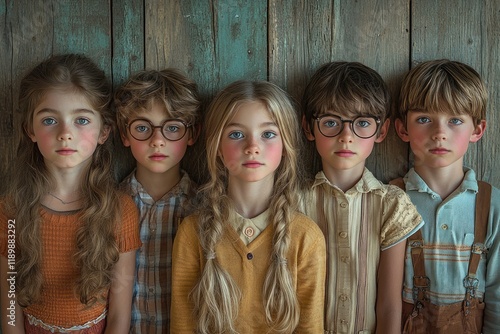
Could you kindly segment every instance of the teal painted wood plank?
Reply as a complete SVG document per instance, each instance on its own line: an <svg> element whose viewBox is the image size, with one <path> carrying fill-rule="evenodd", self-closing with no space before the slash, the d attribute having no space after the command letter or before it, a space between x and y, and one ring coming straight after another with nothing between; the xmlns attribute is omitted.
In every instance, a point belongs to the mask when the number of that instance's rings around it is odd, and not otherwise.
<svg viewBox="0 0 500 334"><path fill-rule="evenodd" d="M144 36L144 5L143 1L131 0L112 0L112 29L113 35L112 41L113 45L112 72L112 81L115 88L124 83L131 75L140 70L144 69L145 63ZM115 167L115 175L117 180L121 180L129 174L135 166L135 161L129 149L124 147L118 133L117 132L113 138L115 145L114 157Z"/></svg>
<svg viewBox="0 0 500 334"><path fill-rule="evenodd" d="M191 1L166 1L160 4L154 1L146 1L146 67L154 67L158 68L172 66L181 69L198 82L204 96L209 97L231 81L242 78L257 79L265 79L267 75L267 32L266 28L267 16L266 3L260 2L232 1L234 0L200 2L195 0Z"/></svg>
<svg viewBox="0 0 500 334"><path fill-rule="evenodd" d="M133 73L144 68L145 64L144 35L144 2L135 0L113 0L112 5L112 19L113 25L112 29L113 33L113 41L112 80L115 87L120 84L125 80Z"/></svg>
<svg viewBox="0 0 500 334"><path fill-rule="evenodd" d="M265 1L241 1L228 0L224 1L216 1L214 8L216 14L216 29L214 34L216 49L216 62L219 72L219 85L222 87L236 80L245 79L259 80L267 79L267 5Z"/></svg>
<svg viewBox="0 0 500 334"><path fill-rule="evenodd" d="M112 53L111 44L111 9L109 0L105 1L101 0L70 0L66 1L56 1L54 8L54 26L55 32L53 44L53 53L82 53L92 58L106 73L109 79L111 76L111 57Z"/></svg>
<svg viewBox="0 0 500 334"><path fill-rule="evenodd" d="M155 2L146 0L146 67L151 68L177 67L197 82L203 99L208 102L215 93L230 82L241 78L254 79L265 79L267 75L267 56L266 3L261 1L249 2L228 0L220 1L214 0L202 2L195 0ZM206 175L203 151L203 141L199 140L188 152L183 166L197 181Z"/></svg>

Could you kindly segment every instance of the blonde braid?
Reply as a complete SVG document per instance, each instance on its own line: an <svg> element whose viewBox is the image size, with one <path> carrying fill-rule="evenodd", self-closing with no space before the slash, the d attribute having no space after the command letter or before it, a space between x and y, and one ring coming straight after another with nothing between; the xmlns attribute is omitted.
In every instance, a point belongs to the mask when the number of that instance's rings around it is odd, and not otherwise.
<svg viewBox="0 0 500 334"><path fill-rule="evenodd" d="M195 305L195 313L198 320L197 333L236 333L234 322L238 315L239 302L241 298L240 290L234 281L224 268L217 261L215 249L224 232L224 221L228 221L229 215L229 208L233 206L225 193L224 183L218 178L215 182L211 182L202 189L203 196L206 200L205 210L200 214L199 237L206 259L206 263L200 280L193 290L190 296L193 300Z"/></svg>

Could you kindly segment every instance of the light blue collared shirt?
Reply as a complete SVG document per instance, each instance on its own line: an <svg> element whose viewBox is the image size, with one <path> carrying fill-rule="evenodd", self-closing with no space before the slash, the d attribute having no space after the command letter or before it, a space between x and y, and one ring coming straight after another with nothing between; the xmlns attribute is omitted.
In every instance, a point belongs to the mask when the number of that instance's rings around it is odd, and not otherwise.
<svg viewBox="0 0 500 334"><path fill-rule="evenodd" d="M425 271L431 282L428 294L431 302L435 304L448 304L463 301L465 294L463 280L467 275L471 246L474 240L475 201L478 188L475 172L469 168L464 168L465 174L464 180L456 190L444 200L428 186L420 176L412 168L405 177L406 191L422 216L426 224L421 228L424 244ZM478 296L483 297L486 304L483 329L484 334L500 334L500 191L493 186L491 204L485 243L488 253L482 256L477 272L477 277L479 281ZM413 269L408 247L405 263L405 275L403 299L408 302L412 302L412 285Z"/></svg>

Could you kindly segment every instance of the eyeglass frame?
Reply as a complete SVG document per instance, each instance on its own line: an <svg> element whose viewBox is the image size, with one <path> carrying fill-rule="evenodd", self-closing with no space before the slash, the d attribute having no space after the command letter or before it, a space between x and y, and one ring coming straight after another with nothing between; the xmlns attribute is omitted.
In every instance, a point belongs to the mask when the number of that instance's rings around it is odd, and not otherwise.
<svg viewBox="0 0 500 334"><path fill-rule="evenodd" d="M322 135L328 138L333 138L341 134L344 129L344 123L350 123L350 128L353 133L359 138L363 139L367 139L371 138L376 135L380 128L382 123L380 117L376 116L363 116L361 115L349 120L343 119L341 116L333 114L324 114L320 116L313 116L313 120L318 123L318 129ZM366 137L362 137L358 135L354 129L353 123L359 118L371 118L375 120L376 124L376 129L373 135ZM324 134L321 130L320 124L320 120L325 117L333 117L339 117L341 123L341 127L339 131L336 135L330 136Z"/></svg>
<svg viewBox="0 0 500 334"><path fill-rule="evenodd" d="M188 132L189 128L193 126L193 124L189 123L189 124L184 121L180 119L172 118L174 119L166 119L161 125L157 126L153 124L150 120L143 118L137 118L132 120L126 125L130 134L135 140L140 141L145 141L150 140L153 136L157 127L161 130L160 132L165 139L173 142L178 141L185 137L186 133ZM174 121L182 123L185 127L185 131L183 135L179 138L174 140L167 138L164 133L163 128L168 122L171 122ZM130 129L130 126L137 121L144 121L150 124L152 129L151 133L149 137L145 139L139 139L135 137L132 133Z"/></svg>

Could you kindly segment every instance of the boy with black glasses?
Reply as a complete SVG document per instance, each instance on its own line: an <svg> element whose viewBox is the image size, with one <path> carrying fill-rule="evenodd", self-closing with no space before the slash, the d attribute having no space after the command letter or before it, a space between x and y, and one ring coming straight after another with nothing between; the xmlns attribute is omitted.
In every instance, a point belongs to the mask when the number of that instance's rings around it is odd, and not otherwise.
<svg viewBox="0 0 500 334"><path fill-rule="evenodd" d="M325 333L400 333L401 315L401 292L403 279L405 240L422 226L423 222L415 207L400 188L381 184L364 165L375 144L386 137L390 122L387 117L390 103L387 87L378 73L364 65L352 62L333 62L321 66L312 77L303 95L303 128L308 140L314 141L322 162L322 170L317 174L313 183L304 193L303 211L317 222L324 233L327 244L327 272L325 310Z"/></svg>

